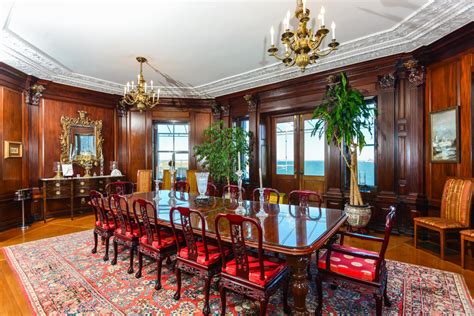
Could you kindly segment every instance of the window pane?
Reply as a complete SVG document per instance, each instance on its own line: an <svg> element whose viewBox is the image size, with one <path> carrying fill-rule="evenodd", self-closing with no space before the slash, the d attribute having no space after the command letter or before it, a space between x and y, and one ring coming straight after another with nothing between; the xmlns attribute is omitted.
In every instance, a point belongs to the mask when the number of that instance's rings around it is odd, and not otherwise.
<svg viewBox="0 0 474 316"><path fill-rule="evenodd" d="M187 170L188 168L188 166L189 154L181 154L179 153L175 155L176 163L176 167L177 169L182 168Z"/></svg>
<svg viewBox="0 0 474 316"><path fill-rule="evenodd" d="M359 183L360 185L375 186L375 166L374 159L375 151L373 145L367 145L369 146L364 146L363 150L358 154L358 161Z"/></svg>
<svg viewBox="0 0 474 316"><path fill-rule="evenodd" d="M304 123L304 175L315 176L324 176L324 157L325 141L324 134L320 139L318 135L311 137L311 133L317 120L313 119L311 120L305 120Z"/></svg>
<svg viewBox="0 0 474 316"><path fill-rule="evenodd" d="M158 142L157 147L158 151L173 151L173 138L172 134L159 134L158 137Z"/></svg>
<svg viewBox="0 0 474 316"><path fill-rule="evenodd" d="M188 151L189 143L188 136L186 135L182 135L184 136L178 135L180 136L175 136L175 151Z"/></svg>
<svg viewBox="0 0 474 316"><path fill-rule="evenodd" d="M294 174L294 122L284 122L282 123L276 123L276 155L277 161L276 172L277 174L290 175Z"/></svg>
<svg viewBox="0 0 474 316"><path fill-rule="evenodd" d="M177 177L181 179L185 178L189 162L189 124L185 124L181 123L177 124L169 123L156 124L156 146L155 150L157 151L155 166L155 173L156 171L156 166L159 165L160 171L159 177L162 178L163 174L162 169L169 169L169 163L172 159L174 152L177 172Z"/></svg>
<svg viewBox="0 0 474 316"><path fill-rule="evenodd" d="M172 125L166 124L158 124L158 133L164 133L168 134L173 132L173 128Z"/></svg>

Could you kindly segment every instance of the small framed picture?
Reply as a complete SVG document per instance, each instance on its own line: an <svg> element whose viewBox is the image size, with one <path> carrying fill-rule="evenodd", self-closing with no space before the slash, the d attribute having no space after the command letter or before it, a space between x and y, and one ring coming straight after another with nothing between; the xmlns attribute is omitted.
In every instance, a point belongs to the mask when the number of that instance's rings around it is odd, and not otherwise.
<svg viewBox="0 0 474 316"><path fill-rule="evenodd" d="M73 164L62 164L62 172L64 177L72 177L73 175Z"/></svg>
<svg viewBox="0 0 474 316"><path fill-rule="evenodd" d="M457 163L460 161L459 140L459 111L457 106L445 110L433 112L430 113L431 135L431 162L436 163Z"/></svg>
<svg viewBox="0 0 474 316"><path fill-rule="evenodd" d="M4 158L21 158L22 156L22 143L20 142L8 141L4 141Z"/></svg>

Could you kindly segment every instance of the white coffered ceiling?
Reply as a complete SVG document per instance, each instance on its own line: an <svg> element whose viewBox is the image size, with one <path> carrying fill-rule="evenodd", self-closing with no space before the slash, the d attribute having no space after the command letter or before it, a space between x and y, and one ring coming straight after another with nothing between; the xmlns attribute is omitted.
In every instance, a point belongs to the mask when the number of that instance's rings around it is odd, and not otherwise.
<svg viewBox="0 0 474 316"><path fill-rule="evenodd" d="M156 70L146 66L144 70L145 79L152 79L164 87L165 95L187 97L202 97L217 96L302 75L297 68L286 68L267 55L270 25L280 30L282 19L288 9L294 10L297 0L261 1L200 1L158 0L145 2L129 1L38 1L1 2L0 9L2 60L26 73L57 82L112 93L120 93L124 82L137 78L138 66L135 56L145 56ZM326 9L326 24L333 20L337 23L337 37L341 45L337 53L322 59L320 63L309 68L303 75L392 54L411 51L436 40L471 21L473 5L471 0L307 0L313 17L323 4Z"/></svg>

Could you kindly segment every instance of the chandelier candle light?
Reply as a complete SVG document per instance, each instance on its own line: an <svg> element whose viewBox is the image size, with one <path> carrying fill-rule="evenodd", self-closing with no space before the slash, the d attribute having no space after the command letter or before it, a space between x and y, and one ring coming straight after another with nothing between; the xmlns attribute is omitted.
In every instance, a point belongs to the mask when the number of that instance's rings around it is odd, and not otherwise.
<svg viewBox="0 0 474 316"><path fill-rule="evenodd" d="M294 32L290 29L290 11L288 11L283 21L284 31L281 37L281 41L285 48L284 56L277 56L278 49L275 45L274 32L273 25L270 30L271 46L268 50L269 54L280 60L288 67L296 64L304 72L307 66L315 63L318 58L328 55L340 46L335 37L335 31L336 25L333 21L331 24L332 34L332 41L328 44L329 49L325 50L321 50L320 48L329 31L325 26L325 19L324 21L325 10L323 6L317 19L321 22L316 32L308 25L310 18L310 11L306 6L306 0L298 0L297 8L295 12L295 16L298 21L298 29Z"/></svg>
<svg viewBox="0 0 474 316"><path fill-rule="evenodd" d="M128 82L124 87L124 93L122 101L126 104L130 106L135 106L140 112L154 107L159 103L160 93L160 89L155 90L153 85L153 81L151 79L149 87L145 80L143 74L142 65L147 62L147 59L143 57L138 57L136 58L140 65L140 72L137 77L137 83L136 87L134 81Z"/></svg>

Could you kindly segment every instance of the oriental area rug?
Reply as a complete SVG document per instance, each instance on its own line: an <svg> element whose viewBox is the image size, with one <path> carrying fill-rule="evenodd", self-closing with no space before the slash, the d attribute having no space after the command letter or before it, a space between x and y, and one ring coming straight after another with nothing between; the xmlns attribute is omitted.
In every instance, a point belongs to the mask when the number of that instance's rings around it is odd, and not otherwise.
<svg viewBox="0 0 474 316"><path fill-rule="evenodd" d="M3 248L6 257L24 291L33 313L39 315L89 314L100 315L200 315L203 303L202 280L184 273L181 298L178 302L173 299L175 288L175 277L170 265L164 265L162 276L162 289L157 292L154 288L156 265L153 261L144 261L143 277L137 280L133 274L127 274L128 262L128 249L122 251L115 266L103 261L104 247L99 244L97 254L91 254L93 238L92 230L78 233L31 242ZM393 261L386 260L389 275L388 294L392 303L391 307L384 307L383 315L418 315L423 314L438 315L445 314L468 315L473 313L472 301L463 278L459 274ZM324 284L324 314L339 314L370 315L375 314L375 303L372 297L357 292L344 284L334 287ZM254 315L258 313L258 304L241 296L227 292L227 311L229 315ZM268 310L268 315L283 315L281 300L281 293L276 293L271 299ZM219 315L220 303L218 292L213 285L210 302L212 315ZM313 312L316 306L315 288L313 280L307 299L307 307Z"/></svg>

